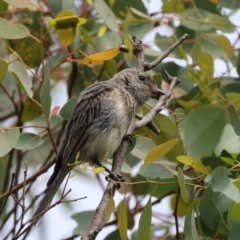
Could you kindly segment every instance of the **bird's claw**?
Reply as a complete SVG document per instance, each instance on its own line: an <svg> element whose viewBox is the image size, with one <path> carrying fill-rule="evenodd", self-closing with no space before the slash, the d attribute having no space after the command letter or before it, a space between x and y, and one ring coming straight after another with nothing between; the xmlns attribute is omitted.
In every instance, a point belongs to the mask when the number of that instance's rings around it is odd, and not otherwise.
<svg viewBox="0 0 240 240"><path fill-rule="evenodd" d="M129 147L133 146L132 145L132 135L130 134L128 134L124 136L123 139L124 140L128 140L129 144Z"/></svg>
<svg viewBox="0 0 240 240"><path fill-rule="evenodd" d="M110 174L104 178L109 182L110 178L111 179L117 182L125 182L125 180L122 176L117 174L112 173ZM115 190L117 190L121 187L120 183L115 183L114 186Z"/></svg>

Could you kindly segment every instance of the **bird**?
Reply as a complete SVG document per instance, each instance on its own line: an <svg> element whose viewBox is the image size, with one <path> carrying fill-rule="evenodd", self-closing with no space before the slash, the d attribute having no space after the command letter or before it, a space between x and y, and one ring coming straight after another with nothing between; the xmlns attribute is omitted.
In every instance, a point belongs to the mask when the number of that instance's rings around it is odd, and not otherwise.
<svg viewBox="0 0 240 240"><path fill-rule="evenodd" d="M81 92L70 119L68 123L65 138L60 147L56 157L56 161L53 173L47 183L47 188L44 196L34 216L39 216L50 204L56 192L66 176L76 165L76 156L78 155L77 163L88 163L93 166L102 166L102 162L113 155L120 145L122 140L126 135L128 128L134 119L139 108L150 98L159 99L160 95L165 95L164 91L158 88L156 82L150 74L136 69L127 68L114 75L110 80L95 83L89 86ZM110 178L117 180L122 181L121 176L115 175L109 170ZM40 217L36 217L35 225L39 218Z"/></svg>

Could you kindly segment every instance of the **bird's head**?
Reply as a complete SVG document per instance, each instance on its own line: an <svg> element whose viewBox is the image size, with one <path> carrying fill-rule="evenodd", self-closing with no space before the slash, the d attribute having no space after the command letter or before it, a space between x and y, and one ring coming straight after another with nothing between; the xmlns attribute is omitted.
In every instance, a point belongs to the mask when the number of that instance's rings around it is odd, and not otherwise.
<svg viewBox="0 0 240 240"><path fill-rule="evenodd" d="M143 71L141 71L134 69L125 69L114 76L115 81L123 87L132 94L132 95L136 100L140 107L140 105L141 105L150 98L154 98L158 100L161 95L165 95L165 93L157 87L156 81L153 79L151 75Z"/></svg>

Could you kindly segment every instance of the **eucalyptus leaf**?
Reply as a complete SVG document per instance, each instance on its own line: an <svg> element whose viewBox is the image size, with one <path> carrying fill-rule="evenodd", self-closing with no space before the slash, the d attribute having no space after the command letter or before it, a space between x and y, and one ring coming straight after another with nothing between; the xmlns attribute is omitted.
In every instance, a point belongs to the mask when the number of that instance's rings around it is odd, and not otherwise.
<svg viewBox="0 0 240 240"><path fill-rule="evenodd" d="M1 145L0 152L0 157L2 157L9 153L14 146L18 140L20 133L18 128L13 128L5 131L1 129L0 130L0 147Z"/></svg>
<svg viewBox="0 0 240 240"><path fill-rule="evenodd" d="M22 133L19 138L17 142L14 147L15 149L24 150L22 151L30 150L38 146L41 140L41 137L38 135L37 135L30 133Z"/></svg>

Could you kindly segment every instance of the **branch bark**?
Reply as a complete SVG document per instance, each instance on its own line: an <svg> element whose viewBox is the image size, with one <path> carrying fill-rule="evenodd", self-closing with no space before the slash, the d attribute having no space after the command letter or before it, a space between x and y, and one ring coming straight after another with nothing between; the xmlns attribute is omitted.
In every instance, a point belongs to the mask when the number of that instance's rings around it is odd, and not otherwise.
<svg viewBox="0 0 240 240"><path fill-rule="evenodd" d="M109 182L105 190L102 198L96 210L94 217L90 226L87 232L81 236L81 240L94 240L102 229L104 222L105 213L107 205L110 199L113 194L114 188L113 189L114 183ZM178 46L189 36L185 33L181 38L166 51L163 55L159 57L151 63L147 62L144 58L144 48L141 40L135 37L132 38L133 52L136 57L137 63L137 69L145 71L153 68L159 64L164 59ZM161 109L165 104L167 100L171 95L173 88L181 81L176 77L171 77L165 70L165 73L170 84L168 91L166 95L160 97L159 100L153 109L145 116L139 121L135 123L134 121L129 128L127 134L132 134L134 130L138 129L147 125L152 125L153 117L158 114ZM115 153L113 157L113 163L112 170L115 174L119 174L121 169L124 158L128 145L128 140L123 140L117 151ZM128 52L128 48L122 44L119 49L124 52Z"/></svg>

